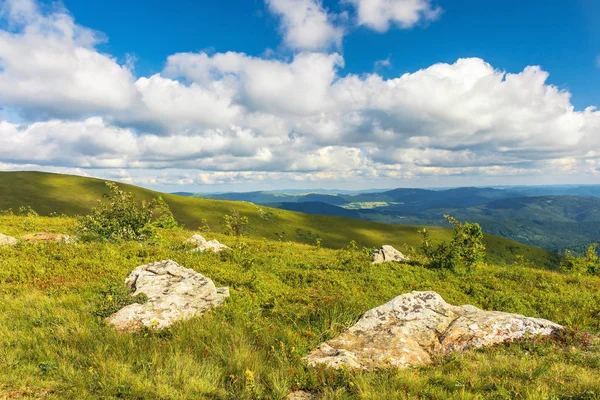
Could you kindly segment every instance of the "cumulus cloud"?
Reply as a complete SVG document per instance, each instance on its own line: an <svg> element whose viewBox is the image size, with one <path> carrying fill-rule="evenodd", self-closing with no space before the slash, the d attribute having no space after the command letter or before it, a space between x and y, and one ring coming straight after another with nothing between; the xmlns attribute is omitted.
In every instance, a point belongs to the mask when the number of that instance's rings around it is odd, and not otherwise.
<svg viewBox="0 0 600 400"><path fill-rule="evenodd" d="M48 114L73 115L126 109L132 105L137 95L132 74L128 67L118 64L113 57L97 52L94 47L104 40L102 35L76 24L71 16L65 11L60 9L48 15L43 15L32 0L7 0L2 3L3 19L14 29L0 31L0 102L5 106L11 106Z"/></svg>
<svg viewBox="0 0 600 400"><path fill-rule="evenodd" d="M431 0L349 0L356 8L358 25L363 25L380 32L384 32L388 30L392 24L404 29L409 29L420 23L434 21L438 19L442 13L442 9L438 6L433 5Z"/></svg>
<svg viewBox="0 0 600 400"><path fill-rule="evenodd" d="M265 0L270 11L280 18L284 42L288 47L298 50L320 50L327 49L333 46L340 47L343 35L343 28L335 25L332 18L324 8L322 4L321 0Z"/></svg>
<svg viewBox="0 0 600 400"><path fill-rule="evenodd" d="M376 73L362 75L344 74L344 58L338 53L301 51L288 60L251 56L238 52L214 53L180 53L169 56L161 73L134 78L130 66L119 65L111 56L99 53L95 47L102 36L77 25L63 9L43 15L32 1L7 2L4 16L19 29L0 32L0 103L3 107L0 125L0 169L37 168L60 171L85 171L93 175L149 185L162 185L169 181L184 185L229 185L283 180L307 185L313 182L394 182L401 179L421 180L430 177L489 177L554 174L597 176L600 154L594 150L600 146L600 113L593 107L577 111L571 103L571 94L548 83L548 73L535 65L516 72L501 71L479 58L462 59L450 64L443 63L388 79ZM18 121L13 116L23 109L36 116ZM33 61L19 60L23 53Z"/></svg>

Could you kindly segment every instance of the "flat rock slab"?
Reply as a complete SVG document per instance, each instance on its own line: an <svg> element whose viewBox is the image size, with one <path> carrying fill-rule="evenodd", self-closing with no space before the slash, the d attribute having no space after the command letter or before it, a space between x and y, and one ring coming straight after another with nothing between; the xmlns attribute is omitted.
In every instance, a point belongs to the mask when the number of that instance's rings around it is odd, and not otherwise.
<svg viewBox="0 0 600 400"><path fill-rule="evenodd" d="M2 234L0 234L0 246L12 246L17 244L17 239L13 237Z"/></svg>
<svg viewBox="0 0 600 400"><path fill-rule="evenodd" d="M372 264L378 264L388 262L400 262L409 261L409 258L404 255L399 251L393 247L389 245L384 245L379 249L374 251L372 255Z"/></svg>
<svg viewBox="0 0 600 400"><path fill-rule="evenodd" d="M202 314L206 311L222 304L229 295L228 287L216 288L213 281L191 269L185 268L171 260L158 262L140 266L134 269L125 280L126 285L132 289L132 297L143 293L148 297L148 301L143 304L134 303L123 308L106 319L113 326L118 330L125 331L134 331L144 327L159 329L165 328L180 320L185 320Z"/></svg>
<svg viewBox="0 0 600 400"><path fill-rule="evenodd" d="M397 297L385 304L366 312L355 325L337 337L325 342L305 357L305 361L312 366L320 364L334 368L347 367L361 369L368 369L393 366L404 367L423 365L430 363L434 357L446 355L456 351L461 352L471 349L494 345L510 339L517 339L529 335L549 335L563 327L545 319L529 318L522 315L491 311L484 311L470 305L454 306L445 302L440 295L434 292L412 292Z"/></svg>
<svg viewBox="0 0 600 400"><path fill-rule="evenodd" d="M68 235L64 234L41 232L39 233L35 233L26 235L21 238L23 241L36 243L43 242L56 242L71 243L75 240Z"/></svg>
<svg viewBox="0 0 600 400"><path fill-rule="evenodd" d="M231 248L221 243L216 240L207 241L203 236L196 234L189 238L185 243L190 243L196 246L198 246L191 250L193 252L200 252L211 251L216 253L224 250L228 250Z"/></svg>

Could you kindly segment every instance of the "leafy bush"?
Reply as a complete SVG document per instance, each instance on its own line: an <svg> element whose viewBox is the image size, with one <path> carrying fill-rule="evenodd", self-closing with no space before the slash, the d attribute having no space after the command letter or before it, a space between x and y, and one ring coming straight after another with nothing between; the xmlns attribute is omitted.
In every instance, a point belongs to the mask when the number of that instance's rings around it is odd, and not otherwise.
<svg viewBox="0 0 600 400"><path fill-rule="evenodd" d="M575 256L571 251L567 250L564 257L561 261L560 266L561 271L568 274L581 275L596 275L600 274L600 259L597 253L597 244L595 243L588 247L585 255L581 256Z"/></svg>
<svg viewBox="0 0 600 400"><path fill-rule="evenodd" d="M148 202L144 201L140 203L132 193L123 191L114 182L105 182L110 192L103 196L107 201L99 200L97 206L93 208L90 214L78 218L78 232L83 239L130 240L144 240L155 236L155 227L171 229L178 226L168 206L161 197Z"/></svg>
<svg viewBox="0 0 600 400"><path fill-rule="evenodd" d="M441 268L456 271L463 268L470 268L483 260L485 256L485 246L483 243L483 233L480 225L476 223L466 223L462 224L456 219L448 215L444 215L445 219L454 226L452 240L449 242L443 242L434 247L431 243L429 234L425 228L421 231L423 238L421 250L428 260L430 268Z"/></svg>
<svg viewBox="0 0 600 400"><path fill-rule="evenodd" d="M174 217L174 216L168 205L160 195L153 203L154 211L153 213L156 217L152 225L158 228L169 229L175 229L179 227L179 225Z"/></svg>
<svg viewBox="0 0 600 400"><path fill-rule="evenodd" d="M223 221L224 233L230 236L242 236L245 234L249 221L247 217L240 215L239 211L235 210L231 210L231 215L227 214L223 215Z"/></svg>

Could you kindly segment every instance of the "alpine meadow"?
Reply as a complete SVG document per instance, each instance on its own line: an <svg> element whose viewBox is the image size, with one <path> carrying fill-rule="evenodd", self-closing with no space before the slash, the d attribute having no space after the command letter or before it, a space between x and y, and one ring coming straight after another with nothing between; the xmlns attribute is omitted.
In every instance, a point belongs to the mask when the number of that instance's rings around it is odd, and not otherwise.
<svg viewBox="0 0 600 400"><path fill-rule="evenodd" d="M600 1L545 0L486 2L471 0L170 0L0 0L0 400L30 399L53 400L600 400L600 77Z"/></svg>

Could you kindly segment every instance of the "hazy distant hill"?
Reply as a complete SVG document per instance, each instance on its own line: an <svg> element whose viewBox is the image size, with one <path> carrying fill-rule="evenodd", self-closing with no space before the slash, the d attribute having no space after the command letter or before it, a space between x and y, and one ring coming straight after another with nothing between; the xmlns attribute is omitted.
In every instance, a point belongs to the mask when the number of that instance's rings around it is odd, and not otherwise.
<svg viewBox="0 0 600 400"><path fill-rule="evenodd" d="M337 206L311 203L280 203L278 207L308 213L331 215L341 215L373 221L400 224L440 225L444 223L444 214L450 214L461 220L480 223L485 232L512 239L527 244L545 248L557 252L562 252L566 249L581 251L591 243L600 241L600 198L568 196L543 196L539 197L525 197L501 199L471 207L452 207L434 208L435 202L428 204L411 203L372 209L348 210ZM452 204L452 198L437 204ZM478 196L474 201L481 201L482 197Z"/></svg>

